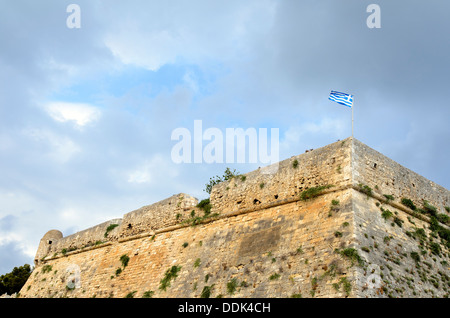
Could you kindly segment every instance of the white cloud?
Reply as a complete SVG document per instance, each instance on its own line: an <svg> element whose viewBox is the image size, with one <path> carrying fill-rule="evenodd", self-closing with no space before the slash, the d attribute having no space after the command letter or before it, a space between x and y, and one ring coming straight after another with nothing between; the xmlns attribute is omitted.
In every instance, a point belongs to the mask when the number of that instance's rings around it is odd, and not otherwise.
<svg viewBox="0 0 450 318"><path fill-rule="evenodd" d="M152 181L151 165L147 163L144 164L144 165L129 173L127 182L131 183L148 183Z"/></svg>
<svg viewBox="0 0 450 318"><path fill-rule="evenodd" d="M297 155L307 149L310 149L316 147L320 147L333 142L340 138L347 137L347 132L351 132L351 126L347 125L350 122L340 118L329 118L327 117L318 122L308 122L295 126L289 127L284 134L280 143L280 158L286 158L293 155Z"/></svg>
<svg viewBox="0 0 450 318"><path fill-rule="evenodd" d="M180 41L175 34L166 30L156 31L146 34L139 34L139 29L130 27L127 31L123 31L117 34L106 37L105 41L105 45L110 48L111 52L125 64L134 64L145 68L154 71L158 70L161 66L167 63L174 62L177 52L179 51Z"/></svg>
<svg viewBox="0 0 450 318"><path fill-rule="evenodd" d="M178 173L173 166L171 166L169 162L161 156L162 155L157 154L150 159L145 161L140 165L136 168L126 173L127 177L127 182L132 183L138 183L136 184L145 183L154 184L158 180L164 180L167 178L172 178L176 177Z"/></svg>
<svg viewBox="0 0 450 318"><path fill-rule="evenodd" d="M198 81L194 73L190 71L189 71L185 73L183 77L183 80L186 84L193 92L197 93L199 89L198 82Z"/></svg>
<svg viewBox="0 0 450 318"><path fill-rule="evenodd" d="M283 143L291 144L301 142L305 136L311 136L321 134L332 134L337 136L342 135L347 131L349 127L346 127L343 119L337 118L325 118L318 122L306 122L298 126L294 126L289 128L285 133Z"/></svg>
<svg viewBox="0 0 450 318"><path fill-rule="evenodd" d="M39 146L43 147L45 152L42 154L52 160L60 163L64 163L70 160L75 154L80 152L81 148L73 141L69 138L65 136L61 136L54 133L49 130L41 129L28 129L23 131L23 134L29 137Z"/></svg>
<svg viewBox="0 0 450 318"><path fill-rule="evenodd" d="M10 246L15 246L14 254L19 258L21 254L26 255L31 261L34 256L40 239L47 230L48 225L46 213L52 212L52 205L37 198L23 189L15 191L9 190L2 188L0 199L2 209L0 209L0 248ZM18 266L23 264L18 263L13 266ZM3 262L3 254L0 258Z"/></svg>
<svg viewBox="0 0 450 318"><path fill-rule="evenodd" d="M162 9L157 3L146 2L138 12L132 8L124 8L119 20L117 16L108 17L118 22L111 29L104 39L104 44L123 64L133 64L156 72L163 65L176 62L178 58L189 63L196 63L207 60L229 60L235 57L241 57L255 37L262 37L265 31L271 27L276 10L276 6L272 0L255 0L251 1L229 1L225 4L208 1L199 1L196 6L184 1L176 2Z"/></svg>
<svg viewBox="0 0 450 318"><path fill-rule="evenodd" d="M2 234L0 237L0 246L3 245L5 245L11 242L16 241L20 241L21 239L22 238L18 235L14 233L8 232L9 233Z"/></svg>
<svg viewBox="0 0 450 318"><path fill-rule="evenodd" d="M19 235L17 235L12 233L9 233L5 234L0 234L0 247L9 245L13 244L22 253L27 256L31 258L35 256L36 250L36 245L34 244L29 244L29 241L25 238ZM16 265L19 266L19 264Z"/></svg>
<svg viewBox="0 0 450 318"><path fill-rule="evenodd" d="M55 102L50 102L43 107L49 115L55 120L61 122L73 121L76 125L80 127L85 125L96 120L100 117L101 113L99 109L89 104L83 103L56 102Z"/></svg>

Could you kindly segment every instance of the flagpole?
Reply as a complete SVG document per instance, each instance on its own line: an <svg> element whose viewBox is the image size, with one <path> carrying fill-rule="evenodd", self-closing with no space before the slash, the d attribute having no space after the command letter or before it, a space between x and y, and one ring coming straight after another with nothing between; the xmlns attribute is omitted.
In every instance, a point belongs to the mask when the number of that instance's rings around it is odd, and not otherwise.
<svg viewBox="0 0 450 318"><path fill-rule="evenodd" d="M352 139L354 135L354 118L353 111L354 107L354 103L353 101L352 108Z"/></svg>

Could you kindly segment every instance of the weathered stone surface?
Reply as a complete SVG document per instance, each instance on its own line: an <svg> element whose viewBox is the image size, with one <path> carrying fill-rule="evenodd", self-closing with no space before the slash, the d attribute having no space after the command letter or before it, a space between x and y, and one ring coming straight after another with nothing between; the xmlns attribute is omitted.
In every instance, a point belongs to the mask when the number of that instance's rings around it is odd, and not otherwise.
<svg viewBox="0 0 450 318"><path fill-rule="evenodd" d="M203 211L196 207L198 200L186 194L180 194L128 213L121 219L112 220L66 237L54 229L43 236L36 255L36 267L20 293L21 297L124 297L131 293L136 297L200 297L204 288L211 288L211 297L380 297L441 297L449 295L449 248L441 238L430 230L429 216L412 211L400 203L401 197L410 198L418 207L426 200L437 209L438 213L449 215L445 207L450 205L449 191L405 168L356 140L349 138L318 149L287 159L269 168L265 167L214 186L211 193L212 217L202 217ZM299 198L302 191L324 185L332 185L305 202ZM166 273L171 270L177 277L166 277ZM393 200L387 200L384 194L393 195ZM112 223L118 225L105 234ZM381 213L387 210L393 213L388 216ZM373 191L368 196L367 187Z"/></svg>

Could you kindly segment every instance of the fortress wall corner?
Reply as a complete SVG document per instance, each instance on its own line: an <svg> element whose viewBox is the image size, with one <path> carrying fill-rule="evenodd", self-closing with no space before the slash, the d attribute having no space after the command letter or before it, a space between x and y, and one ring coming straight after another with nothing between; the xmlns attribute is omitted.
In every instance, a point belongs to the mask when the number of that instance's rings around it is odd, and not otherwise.
<svg viewBox="0 0 450 318"><path fill-rule="evenodd" d="M403 166L357 140L353 139L353 183L355 187L360 184L369 186L376 193L382 196L384 194L393 195L395 200L399 201L403 198L411 199L417 207L421 207L424 199L432 205L436 207L439 213L448 213L445 209L446 206L450 206L450 191Z"/></svg>
<svg viewBox="0 0 450 318"><path fill-rule="evenodd" d="M217 213L251 209L256 209L260 206L271 202L296 200L302 191L315 186L333 185L337 188L346 186L351 184L351 139L346 139L302 154L271 165L234 178L226 182L219 183L212 188L211 199L212 211Z"/></svg>

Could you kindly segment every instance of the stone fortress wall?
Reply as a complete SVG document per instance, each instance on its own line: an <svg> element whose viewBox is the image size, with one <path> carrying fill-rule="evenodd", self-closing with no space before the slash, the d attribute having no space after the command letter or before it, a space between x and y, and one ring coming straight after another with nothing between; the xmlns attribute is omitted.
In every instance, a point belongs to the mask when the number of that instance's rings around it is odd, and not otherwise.
<svg viewBox="0 0 450 318"><path fill-rule="evenodd" d="M411 171L351 137L231 179L214 186L210 195L211 212L207 214L197 206L198 199L182 193L125 214L122 219L115 219L65 237L57 230L50 231L42 238L35 259L36 268L21 291L22 297L199 297L440 297L449 295L449 247L435 231L431 231L429 215L413 211L400 203L401 198L410 198L419 208L425 199L440 214L449 215L450 197L449 191ZM302 200L301 193L322 186L313 198ZM392 214L387 217L381 213L387 210ZM442 228L448 229L447 225L439 223Z"/></svg>
<svg viewBox="0 0 450 318"><path fill-rule="evenodd" d="M439 213L446 213L445 206L450 206L450 202L449 191L443 187L402 166L396 162L378 152L357 140L353 140L353 150L352 154L353 158L353 185L358 187L358 184L368 184L375 192L393 195L396 198L408 198L417 203L427 200L429 203L437 208Z"/></svg>
<svg viewBox="0 0 450 318"><path fill-rule="evenodd" d="M436 209L436 215L450 215L450 192L441 186L404 167L357 140L353 140L352 154L353 160L353 188L357 190L353 194L353 206L355 243L366 262L367 267L356 267L357 297L377 297L381 296L396 297L448 297L450 289L450 244L441 238L436 232L430 230L430 214L418 211L424 206L425 202ZM418 209L414 211L400 202L402 198L410 199ZM369 196L364 190L365 185L373 191ZM450 223L438 225L448 230ZM374 285L381 286L381 288L370 288Z"/></svg>

